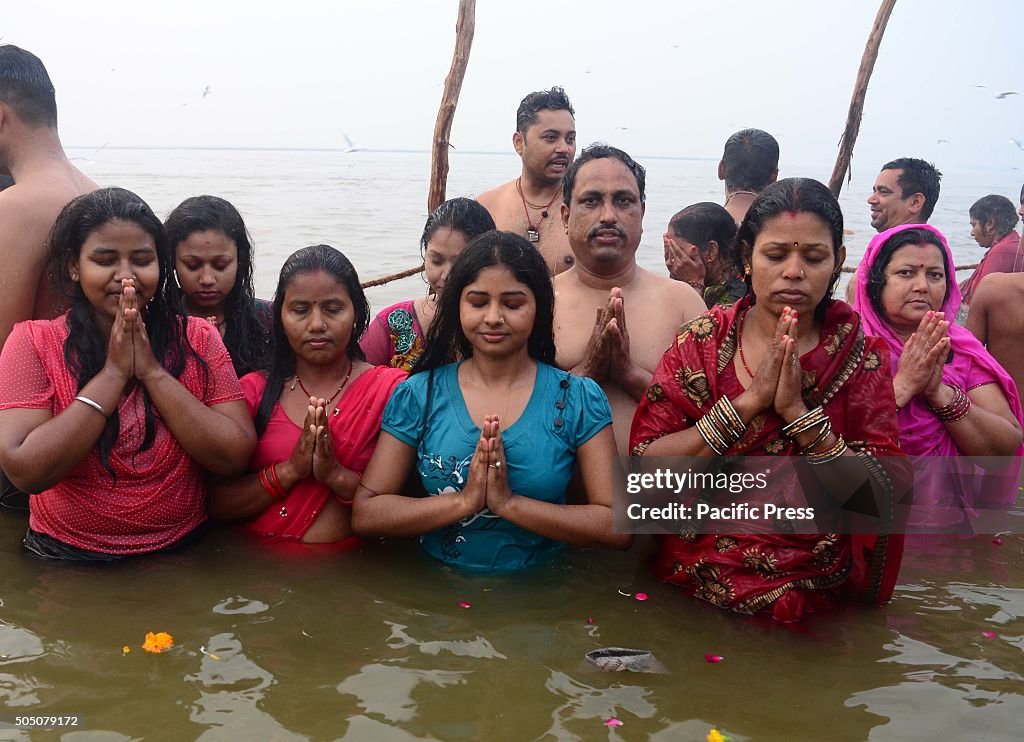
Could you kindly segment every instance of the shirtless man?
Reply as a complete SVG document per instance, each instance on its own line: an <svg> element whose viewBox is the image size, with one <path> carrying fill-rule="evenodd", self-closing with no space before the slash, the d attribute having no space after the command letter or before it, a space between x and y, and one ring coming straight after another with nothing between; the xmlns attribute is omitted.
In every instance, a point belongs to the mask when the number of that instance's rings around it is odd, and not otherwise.
<svg viewBox="0 0 1024 742"><path fill-rule="evenodd" d="M680 325L707 310L703 300L691 286L641 268L635 259L642 233L642 219L645 209L645 170L623 151L597 143L587 148L565 174L561 218L576 260L574 266L554 279L556 297L554 329L558 366L597 380L608 396L612 409L614 431L619 452L626 455L633 414L665 350L670 346ZM632 318L627 326L626 307Z"/></svg>
<svg viewBox="0 0 1024 742"><path fill-rule="evenodd" d="M975 291L966 323L966 328L985 345L992 355L1014 379L1019 393L1024 387L1024 343L1020 342L1024 334L1024 273L993 273L984 277Z"/></svg>
<svg viewBox="0 0 1024 742"><path fill-rule="evenodd" d="M778 179L779 146L773 135L758 129L746 129L735 133L728 138L718 168L718 176L725 184L726 198L724 206L738 226L741 223L750 205L759 192Z"/></svg>
<svg viewBox="0 0 1024 742"><path fill-rule="evenodd" d="M573 266L574 258L556 212L564 174L575 156L576 136L573 108L564 90L558 86L549 90L530 93L522 100L517 113L517 129L512 138L513 145L522 160L522 170L519 177L478 196L477 200L490 212L498 229L517 233L529 239L543 255L552 276Z"/></svg>
<svg viewBox="0 0 1024 742"><path fill-rule="evenodd" d="M99 187L68 161L58 136L54 87L43 64L36 56L14 45L0 45L0 173L11 175L15 184L0 192L0 260L4 268L0 275L0 345L5 341L15 323L26 319L54 317L56 309L44 270L46 239L58 214L67 202Z"/></svg>
<svg viewBox="0 0 1024 742"><path fill-rule="evenodd" d="M904 157L885 163L877 177L867 201L870 208L871 226L879 233L900 225L927 223L930 218L939 197L942 174L932 164L920 159ZM856 280L854 276L846 287L846 301L852 304L855 293Z"/></svg>

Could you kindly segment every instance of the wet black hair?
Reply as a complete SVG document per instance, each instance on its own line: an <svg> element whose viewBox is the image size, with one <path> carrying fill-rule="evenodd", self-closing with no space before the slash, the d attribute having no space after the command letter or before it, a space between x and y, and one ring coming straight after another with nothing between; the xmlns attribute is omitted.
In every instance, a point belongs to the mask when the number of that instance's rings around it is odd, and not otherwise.
<svg viewBox="0 0 1024 742"><path fill-rule="evenodd" d="M237 272L234 285L224 300L225 344L232 359L236 374L240 377L252 371L266 369L269 363L270 330L260 321L254 294L253 277L254 256L251 238L239 212L230 202L216 196L202 195L186 199L169 214L164 225L175 256L179 245L195 233L212 230L221 232L237 246ZM172 288L180 292L180 288L172 282Z"/></svg>
<svg viewBox="0 0 1024 742"><path fill-rule="evenodd" d="M2 44L0 48L0 100L9 106L28 127L57 127L57 112L54 87L45 67L39 58L30 52L11 44Z"/></svg>
<svg viewBox="0 0 1024 742"><path fill-rule="evenodd" d="M282 315L286 293L293 280L300 275L322 272L332 276L344 287L352 303L355 319L354 326L346 350L348 356L352 361L365 359L358 342L369 323L371 318L369 305L354 267L347 257L337 249L328 245L321 244L303 248L295 252L287 258L281 269L273 303L273 340L271 360L267 374L267 382L255 416L256 435L263 435L274 407L281 395L282 386L285 380L295 375L295 356L284 330Z"/></svg>
<svg viewBox="0 0 1024 742"><path fill-rule="evenodd" d="M445 228L461 233L469 241L482 234L496 228L493 218L486 208L473 199L459 197L443 201L427 218L420 241L421 254L425 254L429 241L438 230Z"/></svg>
<svg viewBox="0 0 1024 742"><path fill-rule="evenodd" d="M831 303L833 294L841 272L838 260L843 243L843 216L837 199L825 185L811 178L787 178L769 185L753 200L737 233L736 268L744 273L749 295L756 302L752 287L752 279L745 269L750 263L754 245L759 234L769 220L785 212L805 212L813 214L823 220L829 228L833 244L833 252L836 263L831 281L824 296L815 309L815 317L820 320Z"/></svg>
<svg viewBox="0 0 1024 742"><path fill-rule="evenodd" d="M669 228L674 234L696 246L701 253L707 253L711 240L718 244L718 260L731 268L735 265L734 248L737 226L731 214L721 205L710 202L700 202L686 207L671 218Z"/></svg>
<svg viewBox="0 0 1024 742"><path fill-rule="evenodd" d="M722 158L726 187L730 190L747 190L758 192L767 186L777 174L779 157L779 146L777 141L771 134L759 129L749 128L734 133L726 141Z"/></svg>
<svg viewBox="0 0 1024 742"><path fill-rule="evenodd" d="M423 372L472 356L473 348L462 329L460 310L463 290L476 279L484 269L495 266L503 266L509 269L517 281L524 284L533 292L536 305L535 321L527 342L527 353L535 360L554 365L555 347L553 332L554 306L554 292L546 263L536 248L522 237L511 232L491 231L472 240L457 258L452 267L433 322L425 338L425 350L412 370L413 374Z"/></svg>
<svg viewBox="0 0 1024 742"><path fill-rule="evenodd" d="M896 181L901 189L901 199L908 199L916 193L921 193L926 198L921 213L921 220L926 222L930 219L940 194L940 183L942 175L933 164L918 158L902 157L886 163L880 170L902 170Z"/></svg>
<svg viewBox="0 0 1024 742"><path fill-rule="evenodd" d="M204 359L195 352L188 339L186 329L188 320L177 292L171 290L169 278L173 265L173 258L163 226L150 207L136 194L121 188L105 188L79 196L68 203L58 215L48 239L48 269L54 294L70 304L67 321L68 335L64 349L65 364L76 380L78 392L102 369L106 361L108 342L97 323L95 308L90 304L78 282L72 281L70 274L71 266L80 259L82 247L92 233L114 220L134 223L152 238L156 250L159 275L156 291L143 312L146 329L155 359L175 378L179 378L190 356L197 359L206 385L209 369ZM113 477L110 456L120 431L119 415L115 407L98 442L101 463ZM156 429L152 403L144 387L145 433L137 452L145 451L153 445Z"/></svg>
<svg viewBox="0 0 1024 742"><path fill-rule="evenodd" d="M563 88L556 86L548 90L537 91L527 94L522 100L517 110L516 125L516 130L525 136L528 129L537 121L539 112L543 110L567 110L571 116L575 116L574 110L568 97Z"/></svg>
<svg viewBox="0 0 1024 742"><path fill-rule="evenodd" d="M942 304L944 304L949 295L955 275L949 256L940 239L935 233L927 229L916 228L903 230L893 235L881 246L869 271L866 291L872 307L877 314L889 323L889 318L884 310L882 296L887 280L885 272L895 252L906 245L931 244L938 248L943 257L946 286Z"/></svg>
<svg viewBox="0 0 1024 742"><path fill-rule="evenodd" d="M969 209L969 215L971 219L976 221L983 225L989 221L993 221L997 238L1001 238L1012 231L1015 227L1019 219L1017 209L1011 201L1004 196L994 194L983 197L975 202Z"/></svg>
<svg viewBox="0 0 1024 742"><path fill-rule="evenodd" d="M622 150L603 143L593 143L584 149L581 155L569 165L563 177L563 201L567 206L571 206L572 191L579 171L584 165L596 159L613 158L623 163L635 178L641 203L645 203L645 169L635 161L632 157Z"/></svg>

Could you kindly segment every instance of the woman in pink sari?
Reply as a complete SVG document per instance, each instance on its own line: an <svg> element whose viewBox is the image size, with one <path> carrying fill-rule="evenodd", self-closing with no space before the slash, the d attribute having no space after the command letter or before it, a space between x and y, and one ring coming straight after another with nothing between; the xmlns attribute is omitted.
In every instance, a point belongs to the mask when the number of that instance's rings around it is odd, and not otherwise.
<svg viewBox="0 0 1024 742"><path fill-rule="evenodd" d="M915 475L914 501L908 525L918 531L969 530L970 521L979 515L979 509L1010 507L1016 498L1020 462L1009 462L984 474L969 461L957 462L955 456L1006 457L1022 455L1022 409L1013 380L969 331L951 322L961 307L961 291L954 279L952 254L944 236L936 228L922 224L898 226L874 236L859 266L854 306L861 315L865 333L882 338L890 350L902 450L914 457Z"/></svg>
<svg viewBox="0 0 1024 742"><path fill-rule="evenodd" d="M376 445L385 406L395 387L407 376L405 371L387 366L373 367L363 360L358 341L370 318L368 304L352 264L337 250L323 244L296 251L283 265L273 305L274 348L270 371L249 373L240 381L259 439L247 475L217 484L210 490L209 513L220 519L246 519L245 529L260 538L277 542L330 543L352 548L360 543L351 530L352 497Z"/></svg>

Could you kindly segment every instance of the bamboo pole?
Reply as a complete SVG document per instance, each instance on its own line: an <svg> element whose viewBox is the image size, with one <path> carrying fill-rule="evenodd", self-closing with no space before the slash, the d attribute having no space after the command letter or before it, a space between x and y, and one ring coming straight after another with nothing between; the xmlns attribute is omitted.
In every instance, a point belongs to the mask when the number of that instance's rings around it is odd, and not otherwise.
<svg viewBox="0 0 1024 742"><path fill-rule="evenodd" d="M833 172L829 182L829 189L838 198L842 187L844 178L848 178L853 150L859 131L867 89L885 29L896 0L883 0L877 14L866 44L855 83L844 131L839 144L839 150Z"/></svg>
<svg viewBox="0 0 1024 742"><path fill-rule="evenodd" d="M451 66L445 81L443 94L434 130L432 156L432 167L427 207L429 214L445 200L448 166L449 138L456 108L470 53L475 27L475 10L476 0L460 0L456 30L456 41Z"/></svg>
<svg viewBox="0 0 1024 742"><path fill-rule="evenodd" d="M377 278L361 282L361 287L364 289L373 287L383 285L392 281L398 280L412 276L422 271L424 266L421 264L418 266L382 276Z"/></svg>

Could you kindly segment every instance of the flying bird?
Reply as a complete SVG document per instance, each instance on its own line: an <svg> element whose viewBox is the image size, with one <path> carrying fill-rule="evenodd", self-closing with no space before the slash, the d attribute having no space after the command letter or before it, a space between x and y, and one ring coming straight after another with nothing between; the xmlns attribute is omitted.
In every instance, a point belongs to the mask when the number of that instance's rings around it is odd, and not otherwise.
<svg viewBox="0 0 1024 742"><path fill-rule="evenodd" d="M206 85L202 94L202 98L206 97L210 94L211 90L210 86Z"/></svg>
<svg viewBox="0 0 1024 742"><path fill-rule="evenodd" d="M944 144L942 143L948 144L950 143L949 140L945 139L938 139L937 142L937 144Z"/></svg>
<svg viewBox="0 0 1024 742"><path fill-rule="evenodd" d="M1006 91L996 94L995 97L997 99L1004 99L1010 96L1015 95L1020 95L1020 93L1016 91Z"/></svg>
<svg viewBox="0 0 1024 742"><path fill-rule="evenodd" d="M1021 141L1011 137L1010 142L1015 145L1019 148L1019 149L1024 150L1024 141Z"/></svg>

